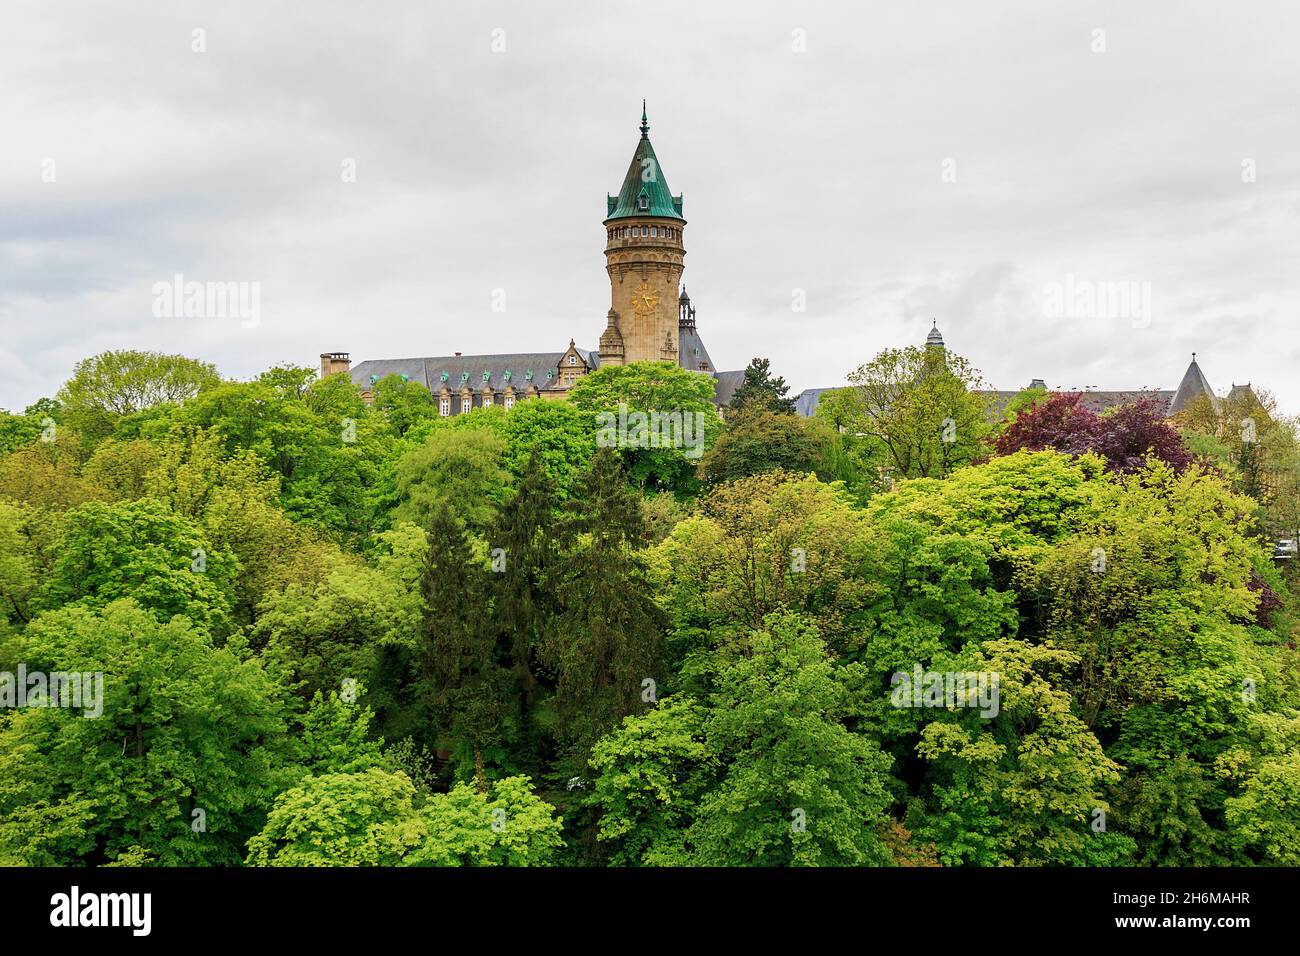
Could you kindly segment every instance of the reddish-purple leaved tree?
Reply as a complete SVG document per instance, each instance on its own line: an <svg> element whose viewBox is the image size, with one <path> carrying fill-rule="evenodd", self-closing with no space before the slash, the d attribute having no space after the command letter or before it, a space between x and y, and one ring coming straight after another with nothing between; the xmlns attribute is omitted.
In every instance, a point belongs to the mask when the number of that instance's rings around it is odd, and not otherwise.
<svg viewBox="0 0 1300 956"><path fill-rule="evenodd" d="M1119 408L1106 417L1098 416L1082 404L1083 394L1076 393L1055 393L1034 408L1023 411L996 440L997 454L1006 455L1022 449L1035 450L1052 449L1073 455L1095 452L1103 456L1111 470L1125 473L1140 470L1148 453L1152 453L1180 473L1192 463L1192 457L1179 434L1163 417L1163 402L1153 398L1145 398Z"/></svg>

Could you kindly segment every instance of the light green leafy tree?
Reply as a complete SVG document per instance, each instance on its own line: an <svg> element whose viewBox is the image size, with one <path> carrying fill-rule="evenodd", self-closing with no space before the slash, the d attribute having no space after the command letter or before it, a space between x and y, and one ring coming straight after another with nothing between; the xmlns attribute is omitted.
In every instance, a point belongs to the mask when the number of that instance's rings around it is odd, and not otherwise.
<svg viewBox="0 0 1300 956"><path fill-rule="evenodd" d="M560 847L562 822L549 805L533 794L527 777L512 777L495 782L487 793L460 783L448 793L432 795L422 807L417 806L417 790L407 775L374 768L359 773L332 773L311 777L277 797L263 830L249 841L248 864L258 866L551 866Z"/></svg>
<svg viewBox="0 0 1300 956"><path fill-rule="evenodd" d="M563 822L552 807L533 793L530 779L525 776L514 776L495 781L485 790L461 783L445 794L433 795L421 813L429 837L403 862L413 866L507 866L514 867L554 865L563 843L561 836Z"/></svg>
<svg viewBox="0 0 1300 956"><path fill-rule="evenodd" d="M736 655L718 666L717 687L704 731L710 750L719 757L721 780L703 796L686 838L696 864L717 866L884 865L892 860L878 833L891 801L887 791L890 759L870 738L848 731L842 720L850 709L848 687L814 627L791 613L770 616L763 628L750 633Z"/></svg>
<svg viewBox="0 0 1300 956"><path fill-rule="evenodd" d="M1263 865L1292 867L1300 865L1300 751L1294 751L1265 759L1245 782L1240 795L1226 799L1225 804L1227 824L1235 843Z"/></svg>
<svg viewBox="0 0 1300 956"><path fill-rule="evenodd" d="M630 413L694 416L699 413L703 436L692 434L693 444L697 438L699 451L706 451L722 430L722 421L714 404L715 382L709 375L684 369L666 362L639 362L623 366L604 367L580 377L568 393L569 400L576 408L594 414L620 415L620 404ZM696 486L695 467L698 457L687 457L688 447L651 447L649 441L638 443L630 426L627 435L619 437L620 451L626 462L628 480L649 490L667 490L682 494L691 492Z"/></svg>
<svg viewBox="0 0 1300 956"><path fill-rule="evenodd" d="M933 765L930 790L935 808L918 832L937 843L940 859L947 864L1030 865L1082 863L1103 843L1114 843L1113 838L1090 829L1096 813L1109 811L1104 789L1119 780L1120 768L1105 755L1098 740L1072 711L1071 695L1059 687L1059 672L1078 663L1068 652L1001 639L952 655L942 655L929 665L934 672L997 675L997 713L969 706L928 711L935 716L922 730L916 751Z"/></svg>
<svg viewBox="0 0 1300 956"><path fill-rule="evenodd" d="M232 628L230 617L231 586L239 567L233 556L212 544L199 526L158 501L144 500L111 504L92 502L67 514L57 560L46 583L41 605L48 608L75 602L98 608L126 596L168 621L173 615L185 615L215 636L224 637Z"/></svg>
<svg viewBox="0 0 1300 956"><path fill-rule="evenodd" d="M510 479L503 465L506 443L489 429L438 429L421 445L405 454L395 467L396 491L399 503L392 513L393 520L409 522L426 528L438 507L451 507L472 531L482 531L490 524L500 504L506 500L510 490Z"/></svg>
<svg viewBox="0 0 1300 956"><path fill-rule="evenodd" d="M120 419L160 405L179 405L203 390L217 385L219 381L215 366L182 356L131 350L105 352L79 362L57 396L63 410L62 419L93 442L110 435Z"/></svg>
<svg viewBox="0 0 1300 956"><path fill-rule="evenodd" d="M254 866L394 866L426 839L426 826L414 807L416 788L406 775L373 768L357 773L326 773L310 777L276 797L263 829L248 841L247 865Z"/></svg>
<svg viewBox="0 0 1300 956"><path fill-rule="evenodd" d="M228 865L239 861L244 843L259 827L272 797L287 781L292 768L282 693L267 677L258 662L215 647L187 618L178 616L165 623L128 598L98 608L71 606L44 613L30 623L23 636L22 658L30 671L102 673L102 698L92 690L81 708L30 707L16 711L0 730L0 847L30 865L101 865L139 846L161 865Z"/></svg>
<svg viewBox="0 0 1300 956"><path fill-rule="evenodd" d="M689 865L690 859L685 843L686 830L696 814L701 793L714 782L718 758L710 751L705 736L706 711L691 698L674 696L663 700L644 714L628 717L594 746L590 764L596 775L591 801L599 810L598 837L609 846L611 865Z"/></svg>
<svg viewBox="0 0 1300 956"><path fill-rule="evenodd" d="M869 449L881 455L881 462L896 478L941 477L985 454L984 438L991 431L986 400L974 393L984 385L979 374L965 359L943 349L910 347L902 349L887 349L849 375L850 389L840 410L846 430L870 440Z"/></svg>

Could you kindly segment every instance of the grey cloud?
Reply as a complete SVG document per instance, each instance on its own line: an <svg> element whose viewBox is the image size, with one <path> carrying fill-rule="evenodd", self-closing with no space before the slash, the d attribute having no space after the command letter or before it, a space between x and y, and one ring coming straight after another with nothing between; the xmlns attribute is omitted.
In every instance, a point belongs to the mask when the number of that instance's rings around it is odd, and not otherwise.
<svg viewBox="0 0 1300 956"><path fill-rule="evenodd" d="M673 189L686 194L688 284L713 359L733 368L762 353L798 388L833 384L880 348L920 341L933 313L948 340L1001 388L1042 376L1060 385L1172 386L1195 348L1216 388L1247 379L1272 387L1288 409L1300 405L1292 320L1300 301L1293 267L1300 186L1300 138L1287 92L1300 87L1300 12L1278 1L1242 18L1227 3L937 3L924 5L661 3L652 19L638 5L486 3L172 3L154 10L86 2L59 4L9 3L0 42L0 103L9 149L0 162L0 333L14 372L0 378L0 406L19 407L55 390L79 357L110 346L190 351L241 377L287 359L310 365L327 348L369 357L596 345L608 306L600 221L634 148L641 97L649 99L651 134ZM147 312L148 285L179 271L204 279L262 282L262 328L160 322ZM1042 286L1069 273L1091 280L1149 279L1162 307L1150 328L1043 318ZM40 160L58 158L59 182L39 183ZM807 289L809 312L791 313L790 290ZM1107 53L1089 52L1092 28L1107 29ZM1259 182L1240 182L1242 158L1258 162ZM358 183L339 181L343 158L356 158ZM507 313L490 312L491 290L507 289ZM193 28L207 30L207 53L190 52ZM940 162L956 159L957 183L940 182ZM807 53L791 52L793 29L806 30ZM490 52L495 28L505 29L507 52Z"/></svg>

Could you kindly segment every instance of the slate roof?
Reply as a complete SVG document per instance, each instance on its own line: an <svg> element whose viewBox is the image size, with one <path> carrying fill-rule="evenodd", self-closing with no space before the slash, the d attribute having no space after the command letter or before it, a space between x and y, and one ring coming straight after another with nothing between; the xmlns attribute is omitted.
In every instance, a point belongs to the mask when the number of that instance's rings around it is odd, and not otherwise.
<svg viewBox="0 0 1300 956"><path fill-rule="evenodd" d="M409 380L418 382L436 394L445 386L453 393L459 393L466 384L474 391L482 391L486 384L494 391L502 391L510 384L519 392L534 384L541 390L558 387L560 361L567 350L555 352L449 356L420 358L366 360L350 369L350 377L355 384L364 389L392 374L406 375ZM590 350L576 349L591 369L599 366L599 356Z"/></svg>
<svg viewBox="0 0 1300 956"><path fill-rule="evenodd" d="M1164 390L1141 389L1117 391L1083 391L1082 404L1090 410L1098 414L1108 409L1133 403L1144 398L1155 398L1168 406L1174 395L1174 391ZM989 399L989 416L993 419L1000 418L1007 404L1019 394L1021 390L975 390L973 394ZM796 399L796 412L806 417L814 415L823 394L837 389L833 388L813 388L802 391ZM1069 391L1055 388L1051 391Z"/></svg>
<svg viewBox="0 0 1300 956"><path fill-rule="evenodd" d="M1134 403L1142 399L1157 398L1166 409L1174 393L1170 390L1139 389L1137 390L1083 391L1081 404L1095 414L1117 407ZM989 412L993 418L999 418L1007 405L1020 391L978 390L973 393L991 399ZM1066 389L1049 389L1053 392L1068 392L1074 390Z"/></svg>
<svg viewBox="0 0 1300 956"><path fill-rule="evenodd" d="M682 368L694 371L704 371L711 374L715 372L711 359L697 330L694 325L679 324L679 363Z"/></svg>
<svg viewBox="0 0 1300 956"><path fill-rule="evenodd" d="M1158 399L1167 410L1175 392L1168 390L1143 389L1139 390L1115 391L1084 391L1081 405L1098 414L1111 408L1131 404L1143 399Z"/></svg>
<svg viewBox="0 0 1300 956"><path fill-rule="evenodd" d="M1212 402L1218 403L1212 389L1195 359L1195 352L1193 358L1170 402L1169 414L1173 415L1185 408L1192 400L1202 395L1208 396Z"/></svg>
<svg viewBox="0 0 1300 956"><path fill-rule="evenodd" d="M822 395L827 392L838 390L834 388L824 387L805 389L796 397L795 408L796 413L805 417L812 417L815 413Z"/></svg>
<svg viewBox="0 0 1300 956"><path fill-rule="evenodd" d="M724 371L715 373L715 403L720 406L728 405L735 392L744 381L745 370Z"/></svg>

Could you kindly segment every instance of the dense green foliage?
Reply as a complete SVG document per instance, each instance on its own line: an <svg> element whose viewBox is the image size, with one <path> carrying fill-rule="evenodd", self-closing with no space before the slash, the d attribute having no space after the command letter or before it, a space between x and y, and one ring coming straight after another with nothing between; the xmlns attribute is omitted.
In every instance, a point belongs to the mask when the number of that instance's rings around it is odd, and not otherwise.
<svg viewBox="0 0 1300 956"><path fill-rule="evenodd" d="M345 377L277 367L248 382L221 381L209 367L182 357L113 352L83 362L58 396L0 421L0 865L472 866L1293 865L1300 863L1300 682L1291 569L1270 559L1270 540L1300 525L1296 428L1267 404L1192 407L1170 427L1141 408L1101 419L1108 445L1043 440L1060 400L1027 391L994 418L971 390L979 376L958 357L935 349L882 352L805 420L792 413L784 382L758 359L722 416L709 377L654 362L583 376L567 401L530 400L445 418L422 385L392 377L373 384L370 405ZM603 441L601 420L622 411L702 414L700 448ZM18 674L79 675L79 694L22 686Z"/></svg>

